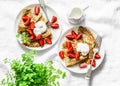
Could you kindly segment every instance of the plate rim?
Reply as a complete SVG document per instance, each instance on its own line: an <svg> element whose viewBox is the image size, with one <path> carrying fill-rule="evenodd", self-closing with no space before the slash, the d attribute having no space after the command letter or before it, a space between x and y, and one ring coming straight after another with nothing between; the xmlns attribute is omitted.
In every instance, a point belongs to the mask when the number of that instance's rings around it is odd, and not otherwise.
<svg viewBox="0 0 120 86"><path fill-rule="evenodd" d="M46 5L46 7L52 10L53 12L54 10L55 15L57 15L58 20L57 20L59 23L60 27L57 29L60 29L59 34L60 32L58 39L55 40L57 41L53 42L55 43L51 45L47 45L49 46L45 48L38 47L32 48L34 47L30 47L23 45L19 37L18 39L16 36L18 34L17 29L18 31L18 24L19 20L18 22L19 19L18 19L21 15L22 11L26 8L37 5L40 5L36 3L34 4L30 4L22 8L19 12L16 17L14 26L15 28L15 36L20 45L26 48L27 49L32 50L43 51L52 47L56 45L56 44L60 38L62 33L62 29L63 31L59 17L57 13L53 8L48 5Z"/></svg>
<svg viewBox="0 0 120 86"><path fill-rule="evenodd" d="M67 32L68 32L76 28L76 27L82 26L85 27L92 32L92 34L100 35L94 30L91 27L85 25L72 26L64 32L61 37L60 40L59 40L60 42L58 43L58 46L59 48L58 48L58 53L60 50L62 40ZM105 54L106 54L106 50L103 43L101 45L102 46L102 52L104 53L102 54L103 56L102 56L102 59L98 66L92 69L93 72L95 70L100 67L99 67L102 63L105 57ZM64 61L63 60L62 61L58 54L58 58L60 61L61 64L64 66L64 68L73 73L76 73L76 74L85 74L86 72L76 72L71 70L72 70L66 67ZM97 38L94 36L94 37ZM77 64L75 66L76 66ZM60 47L59 47L60 46ZM89 65L88 66L89 66Z"/></svg>

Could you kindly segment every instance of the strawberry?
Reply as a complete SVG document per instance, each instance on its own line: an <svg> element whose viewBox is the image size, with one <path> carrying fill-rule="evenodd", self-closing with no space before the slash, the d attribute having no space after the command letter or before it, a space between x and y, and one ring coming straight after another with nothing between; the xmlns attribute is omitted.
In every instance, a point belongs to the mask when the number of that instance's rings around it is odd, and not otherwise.
<svg viewBox="0 0 120 86"><path fill-rule="evenodd" d="M73 35L76 40L77 36L76 32L72 30L71 34Z"/></svg>
<svg viewBox="0 0 120 86"><path fill-rule="evenodd" d="M38 5L34 7L34 14L37 15L39 14L40 10L40 5L39 7Z"/></svg>
<svg viewBox="0 0 120 86"><path fill-rule="evenodd" d="M76 40L80 39L82 36L83 35L79 33L76 38Z"/></svg>
<svg viewBox="0 0 120 86"><path fill-rule="evenodd" d="M59 28L59 24L57 23L52 23L51 26L54 30L55 29Z"/></svg>
<svg viewBox="0 0 120 86"><path fill-rule="evenodd" d="M87 63L83 62L85 63L81 63L80 66L80 68L86 68L87 67Z"/></svg>
<svg viewBox="0 0 120 86"><path fill-rule="evenodd" d="M39 45L42 46L44 45L44 40L42 39L39 40Z"/></svg>
<svg viewBox="0 0 120 86"><path fill-rule="evenodd" d="M27 31L30 35L34 35L33 31L31 29L27 29Z"/></svg>
<svg viewBox="0 0 120 86"><path fill-rule="evenodd" d="M75 54L71 53L68 53L68 57L73 58L75 58Z"/></svg>
<svg viewBox="0 0 120 86"><path fill-rule="evenodd" d="M70 42L66 42L66 43L68 50L71 46L72 48L72 43Z"/></svg>
<svg viewBox="0 0 120 86"><path fill-rule="evenodd" d="M46 43L51 44L52 44L52 40L50 38L46 38L44 39Z"/></svg>
<svg viewBox="0 0 120 86"><path fill-rule="evenodd" d="M67 53L72 53L73 51L73 47L69 47L71 48L68 48Z"/></svg>
<svg viewBox="0 0 120 86"><path fill-rule="evenodd" d="M66 39L67 38L70 40L75 38L74 35L68 34L70 35L66 35Z"/></svg>
<svg viewBox="0 0 120 86"><path fill-rule="evenodd" d="M34 35L31 35L30 38L32 41L34 39Z"/></svg>
<svg viewBox="0 0 120 86"><path fill-rule="evenodd" d="M28 16L23 16L22 19L25 23L26 20L28 20Z"/></svg>
<svg viewBox="0 0 120 86"><path fill-rule="evenodd" d="M37 35L35 39L38 40L42 39L42 34L38 34L40 35Z"/></svg>
<svg viewBox="0 0 120 86"><path fill-rule="evenodd" d="M31 19L29 16L28 18L24 23L27 27L30 23Z"/></svg>
<svg viewBox="0 0 120 86"><path fill-rule="evenodd" d="M92 65L94 67L96 67L96 61L94 59ZM90 63L91 65L92 60L91 58Z"/></svg>
<svg viewBox="0 0 120 86"><path fill-rule="evenodd" d="M96 59L100 59L101 57L97 52L95 56Z"/></svg>
<svg viewBox="0 0 120 86"><path fill-rule="evenodd" d="M78 60L80 56L80 52L76 52L75 59Z"/></svg>
<svg viewBox="0 0 120 86"><path fill-rule="evenodd" d="M55 16L53 16L51 22L51 23L55 23L57 21L57 17Z"/></svg>
<svg viewBox="0 0 120 86"><path fill-rule="evenodd" d="M60 50L59 55L61 58L62 59L64 59L64 53L65 52L61 51Z"/></svg>
<svg viewBox="0 0 120 86"><path fill-rule="evenodd" d="M30 28L32 31L35 27L35 23L33 22L31 22L29 28L30 26Z"/></svg>

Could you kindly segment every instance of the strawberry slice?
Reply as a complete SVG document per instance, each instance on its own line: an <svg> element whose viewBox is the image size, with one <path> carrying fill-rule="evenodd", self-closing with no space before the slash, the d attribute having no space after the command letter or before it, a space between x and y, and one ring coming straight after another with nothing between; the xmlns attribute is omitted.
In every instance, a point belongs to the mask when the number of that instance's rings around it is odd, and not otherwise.
<svg viewBox="0 0 120 86"><path fill-rule="evenodd" d="M62 59L64 59L64 53L65 52L61 51L60 50L59 55L61 58Z"/></svg>
<svg viewBox="0 0 120 86"><path fill-rule="evenodd" d="M37 15L39 14L40 10L40 5L39 7L38 5L34 7L34 14Z"/></svg>
<svg viewBox="0 0 120 86"><path fill-rule="evenodd" d="M68 34L70 35L66 35L66 39L67 37L70 41L71 40L75 38L74 35Z"/></svg>
<svg viewBox="0 0 120 86"><path fill-rule="evenodd" d="M39 45L42 46L44 45L44 40L42 39L39 40Z"/></svg>
<svg viewBox="0 0 120 86"><path fill-rule="evenodd" d="M57 21L57 17L55 16L53 16L51 22L51 23L55 23Z"/></svg>
<svg viewBox="0 0 120 86"><path fill-rule="evenodd" d="M85 63L81 63L80 66L80 68L86 68L87 67L87 63L83 62Z"/></svg>
<svg viewBox="0 0 120 86"><path fill-rule="evenodd" d="M66 43L68 50L71 46L72 48L72 43L70 42L66 42Z"/></svg>
<svg viewBox="0 0 120 86"><path fill-rule="evenodd" d="M23 16L22 19L24 22L28 19L28 16Z"/></svg>
<svg viewBox="0 0 120 86"><path fill-rule="evenodd" d="M34 35L31 35L30 38L32 41L34 39Z"/></svg>
<svg viewBox="0 0 120 86"><path fill-rule="evenodd" d="M94 67L96 67L96 61L94 59L92 65ZM92 60L91 58L90 63L91 65Z"/></svg>
<svg viewBox="0 0 120 86"><path fill-rule="evenodd" d="M37 35L35 39L38 40L42 39L42 34L39 34L38 37Z"/></svg>
<svg viewBox="0 0 120 86"><path fill-rule="evenodd" d="M53 29L58 29L59 28L59 24L57 23L52 23L51 26Z"/></svg>
<svg viewBox="0 0 120 86"><path fill-rule="evenodd" d="M75 39L77 39L77 35L75 31L72 30L71 34L73 35Z"/></svg>
<svg viewBox="0 0 120 86"><path fill-rule="evenodd" d="M79 39L82 38L82 34L79 33L76 38L77 41Z"/></svg>
<svg viewBox="0 0 120 86"><path fill-rule="evenodd" d="M78 60L80 56L80 52L76 52L75 59Z"/></svg>
<svg viewBox="0 0 120 86"><path fill-rule="evenodd" d="M30 26L30 28L32 31L35 27L35 23L33 22L31 22L29 28Z"/></svg>
<svg viewBox="0 0 120 86"><path fill-rule="evenodd" d="M34 35L33 31L31 29L27 29L27 31L30 35Z"/></svg>
<svg viewBox="0 0 120 86"><path fill-rule="evenodd" d="M46 43L51 44L52 44L52 40L50 38L46 38L44 39Z"/></svg>
<svg viewBox="0 0 120 86"><path fill-rule="evenodd" d="M98 54L100 53L96 53L95 57L96 59L100 59L102 57Z"/></svg>
<svg viewBox="0 0 120 86"><path fill-rule="evenodd" d="M69 47L71 48L68 48L67 53L72 53L73 51L73 47Z"/></svg>
<svg viewBox="0 0 120 86"><path fill-rule="evenodd" d="M75 54L71 53L68 53L68 57L71 58L75 58Z"/></svg>
<svg viewBox="0 0 120 86"><path fill-rule="evenodd" d="M31 19L29 16L28 18L24 23L27 27L30 23Z"/></svg>

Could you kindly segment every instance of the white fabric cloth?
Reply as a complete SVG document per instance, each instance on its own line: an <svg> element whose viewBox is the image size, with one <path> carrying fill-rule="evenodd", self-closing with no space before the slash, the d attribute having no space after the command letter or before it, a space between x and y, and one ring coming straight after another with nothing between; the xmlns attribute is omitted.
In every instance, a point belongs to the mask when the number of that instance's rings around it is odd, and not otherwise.
<svg viewBox="0 0 120 86"><path fill-rule="evenodd" d="M58 59L59 57L57 56L52 58L53 61L55 66L67 72L67 76L64 80L60 80L61 84L61 86L119 86L120 84L120 77L119 79L120 73L120 67L119 69L120 63L120 54L119 56L120 48L120 21L120 0L45 0L46 4L47 4L55 10L58 14L59 15L63 30L62 34L72 26L68 23L67 16L68 11L73 7L77 6L83 9L85 7L89 5L89 8L83 13L86 15L84 24L90 27L99 33L103 38L103 43L105 47L106 51L105 59L104 60L100 67L95 70L92 75L92 80L88 81L84 79L85 74L75 74L70 72L64 68L61 64ZM16 39L15 35L15 26L14 28L15 20L17 15L20 11L22 9L28 5L33 4L39 2L36 0L0 0L0 62L5 58L7 57L12 59L17 58L19 58L21 54L28 51L28 50L20 46ZM56 45L49 49L43 52L39 52L35 59L37 62L41 62L47 60L49 56L56 52L58 47L58 42ZM2 79L6 69L2 63L0 63L0 79Z"/></svg>

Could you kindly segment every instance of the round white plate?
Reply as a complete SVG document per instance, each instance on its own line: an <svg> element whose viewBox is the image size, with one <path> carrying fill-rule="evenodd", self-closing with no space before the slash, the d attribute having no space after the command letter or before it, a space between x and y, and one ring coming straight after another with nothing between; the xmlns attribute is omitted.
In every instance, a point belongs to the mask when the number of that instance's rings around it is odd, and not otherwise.
<svg viewBox="0 0 120 86"><path fill-rule="evenodd" d="M88 64L87 68L81 68L80 69L79 64L77 64L71 67L66 67L66 66L63 60L59 57L60 61L65 68L70 71L76 73L86 73L89 67L89 66ZM105 53L105 49L103 45L104 44L101 44L100 51L99 53L101 57L101 59L96 60L96 67L93 67L92 70L95 70L97 67L98 69L98 67L102 62L104 58ZM66 34L71 33L71 32L73 29L76 33L78 29L77 27L74 27L70 29L65 32L62 36L59 43L59 52L61 50L63 42L66 40ZM90 28L88 29L91 31L95 38L97 35L97 33L93 30ZM88 27L87 26L87 28L88 28Z"/></svg>
<svg viewBox="0 0 120 86"><path fill-rule="evenodd" d="M55 46L55 44L59 38L61 34L62 30L62 28L58 27L60 28L56 29L49 28L52 33L52 45L46 44L42 47L35 47L37 48L30 47L23 45L21 40L20 39L19 37L18 40L22 46L23 46L29 49L40 50L48 49L49 48L53 46L54 44ZM57 23L58 21L59 26L61 26L59 20L59 18L57 14L53 9L48 6L46 6L46 10L48 14L49 20L51 20L53 16L56 16L58 18ZM24 10L21 10L19 14L17 16L15 24L15 31L17 35L18 33L17 32L18 28L18 24L20 20L20 19L22 16L22 11ZM33 4L28 6L27 5L28 8L32 8L32 9L37 5L39 4ZM45 18L45 15L41 7L40 10L40 11ZM25 7L25 8L26 8L26 7Z"/></svg>

